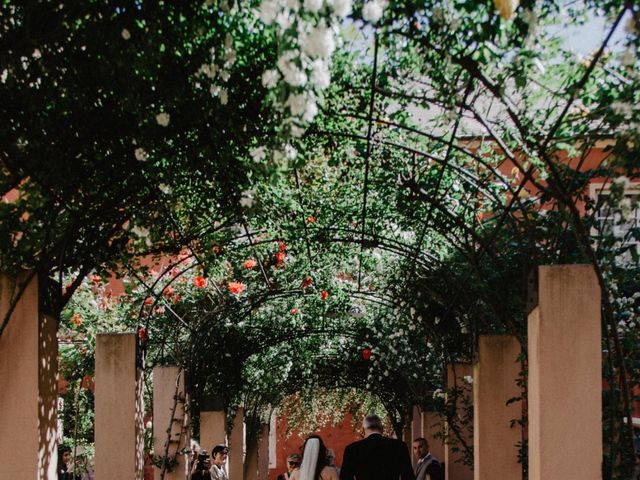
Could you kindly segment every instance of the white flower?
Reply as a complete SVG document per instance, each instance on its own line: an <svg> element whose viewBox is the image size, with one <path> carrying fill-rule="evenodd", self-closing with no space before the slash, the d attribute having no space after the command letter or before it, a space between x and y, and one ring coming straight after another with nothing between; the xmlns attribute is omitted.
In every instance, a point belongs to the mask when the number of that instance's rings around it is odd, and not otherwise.
<svg viewBox="0 0 640 480"><path fill-rule="evenodd" d="M150 232L147 228L139 226L134 226L131 230L135 235L141 238L145 238L148 237Z"/></svg>
<svg viewBox="0 0 640 480"><path fill-rule="evenodd" d="M336 46L332 30L323 25L321 25L302 38L301 41L302 50L312 58L325 58L331 56Z"/></svg>
<svg viewBox="0 0 640 480"><path fill-rule="evenodd" d="M324 89L329 86L330 82L330 75L327 63L321 59L315 59L311 66L312 68L311 83L319 89Z"/></svg>
<svg viewBox="0 0 640 480"><path fill-rule="evenodd" d="M220 101L222 105L227 105L228 101L228 91L225 89L221 89L220 92Z"/></svg>
<svg viewBox="0 0 640 480"><path fill-rule="evenodd" d="M265 71L262 75L262 85L265 87L270 89L276 86L279 79L280 75L277 70L273 69Z"/></svg>
<svg viewBox="0 0 640 480"><path fill-rule="evenodd" d="M224 70L220 72L220 77L223 82L227 82L228 81L230 77L230 73L228 71Z"/></svg>
<svg viewBox="0 0 640 480"><path fill-rule="evenodd" d="M282 11L277 14L276 18L276 22L281 29L284 30L288 29L293 23L294 17L287 11Z"/></svg>
<svg viewBox="0 0 640 480"><path fill-rule="evenodd" d="M306 84L307 80L307 76L293 61L297 53L293 51L288 51L277 60L277 65L284 78L285 82L292 86L302 86Z"/></svg>
<svg viewBox="0 0 640 480"><path fill-rule="evenodd" d="M312 95L308 96L303 117L306 122L311 122L318 113L317 105L315 99Z"/></svg>
<svg viewBox="0 0 640 480"><path fill-rule="evenodd" d="M149 156L148 153L142 148L140 147L135 149L134 153L135 157L138 161L143 162L147 160Z"/></svg>
<svg viewBox="0 0 640 480"><path fill-rule="evenodd" d="M349 15L352 11L352 0L333 0L333 9L336 15L343 18Z"/></svg>
<svg viewBox="0 0 640 480"><path fill-rule="evenodd" d="M467 375L463 377L464 382L465 382L470 385L473 384L473 377L469 375Z"/></svg>
<svg viewBox="0 0 640 480"><path fill-rule="evenodd" d="M213 96L217 96L220 94L221 88L220 86L216 85L211 85L210 90L211 95Z"/></svg>
<svg viewBox="0 0 640 480"><path fill-rule="evenodd" d="M274 21L279 10L279 7L277 2L273 0L263 0L259 8L258 16L264 24L269 25Z"/></svg>
<svg viewBox="0 0 640 480"><path fill-rule="evenodd" d="M288 144L285 147L285 156L290 159L295 159L297 155L297 151L292 145Z"/></svg>
<svg viewBox="0 0 640 480"><path fill-rule="evenodd" d="M125 28L121 30L121 35L123 39L128 40L131 38L131 34L128 29Z"/></svg>
<svg viewBox="0 0 640 480"><path fill-rule="evenodd" d="M263 145L252 150L251 150L250 154L254 162L259 162L265 159L266 157L266 149Z"/></svg>
<svg viewBox="0 0 640 480"><path fill-rule="evenodd" d="M298 117L303 115L306 110L307 100L307 93L294 94L296 93L291 93L287 99L285 104L290 110L292 116Z"/></svg>
<svg viewBox="0 0 640 480"><path fill-rule="evenodd" d="M169 125L170 119L170 114L166 113L167 112L163 112L158 114L157 114L155 118L157 123L161 126L166 127Z"/></svg>
<svg viewBox="0 0 640 480"><path fill-rule="evenodd" d="M4 84L7 81L8 77L8 70L6 69L4 69L0 75L0 82Z"/></svg>
<svg viewBox="0 0 640 480"><path fill-rule="evenodd" d="M500 15L503 19L508 20L512 17L519 4L519 0L494 0L494 4L495 8L499 11Z"/></svg>
<svg viewBox="0 0 640 480"><path fill-rule="evenodd" d="M171 187L166 184L162 183L161 182L158 186L162 193L166 194L170 194L172 190L171 191Z"/></svg>
<svg viewBox="0 0 640 480"><path fill-rule="evenodd" d="M292 136L297 138L302 137L305 131L305 129L300 127L296 125L291 125L290 130Z"/></svg>
<svg viewBox="0 0 640 480"><path fill-rule="evenodd" d="M383 13L383 5L378 0L374 0L366 3L363 8L362 13L363 19L371 23L376 23L382 17Z"/></svg>
<svg viewBox="0 0 640 480"><path fill-rule="evenodd" d="M253 190L246 190L242 192L242 196L239 203L243 207L250 208L254 203L254 199L255 191Z"/></svg>
<svg viewBox="0 0 640 480"><path fill-rule="evenodd" d="M33 53L32 54L32 58L36 59L36 60L41 58L42 56L41 51L38 49L34 49Z"/></svg>
<svg viewBox="0 0 640 480"><path fill-rule="evenodd" d="M303 4L305 9L306 10L310 12L317 12L322 8L323 0L304 0Z"/></svg>

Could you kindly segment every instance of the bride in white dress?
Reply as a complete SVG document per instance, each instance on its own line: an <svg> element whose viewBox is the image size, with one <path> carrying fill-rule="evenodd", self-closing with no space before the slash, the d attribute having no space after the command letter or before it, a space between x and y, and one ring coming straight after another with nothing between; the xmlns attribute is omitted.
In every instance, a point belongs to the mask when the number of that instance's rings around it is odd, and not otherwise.
<svg viewBox="0 0 640 480"><path fill-rule="evenodd" d="M339 480L337 472L335 468L328 465L327 456L327 450L321 438L316 435L311 435L305 442L302 463L299 470L292 472L291 480Z"/></svg>

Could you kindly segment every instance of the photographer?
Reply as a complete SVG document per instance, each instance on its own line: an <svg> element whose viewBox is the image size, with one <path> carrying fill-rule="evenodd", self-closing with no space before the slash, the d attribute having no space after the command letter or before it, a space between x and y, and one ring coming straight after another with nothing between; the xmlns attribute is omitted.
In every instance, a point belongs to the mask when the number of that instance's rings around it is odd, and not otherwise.
<svg viewBox="0 0 640 480"><path fill-rule="evenodd" d="M201 450L197 455L193 464L191 475L191 480L211 480L211 475L210 471L211 463L210 458L206 450Z"/></svg>

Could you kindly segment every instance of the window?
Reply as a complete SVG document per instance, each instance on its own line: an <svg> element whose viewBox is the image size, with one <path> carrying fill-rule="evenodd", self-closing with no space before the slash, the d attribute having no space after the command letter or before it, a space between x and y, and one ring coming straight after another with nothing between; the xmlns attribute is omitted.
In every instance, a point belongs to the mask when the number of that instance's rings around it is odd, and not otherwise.
<svg viewBox="0 0 640 480"><path fill-rule="evenodd" d="M594 200L596 207L595 216L596 226L593 233L596 238L598 238L612 234L617 240L614 246L623 250L618 259L622 264L635 263L640 253L640 184L627 184L623 198L617 206L609 201L611 194L609 187L600 185L591 185L591 196Z"/></svg>

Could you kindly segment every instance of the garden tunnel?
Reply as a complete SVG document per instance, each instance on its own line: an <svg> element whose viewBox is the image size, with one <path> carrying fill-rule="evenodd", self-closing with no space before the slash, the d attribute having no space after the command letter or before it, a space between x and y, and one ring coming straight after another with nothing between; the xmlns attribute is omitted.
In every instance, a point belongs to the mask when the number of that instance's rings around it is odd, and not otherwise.
<svg viewBox="0 0 640 480"><path fill-rule="evenodd" d="M385 2L384 16L373 20L358 3L344 26L329 7L319 13L289 13L292 21L323 22L343 31L343 44L314 63L301 54L305 85L286 83L295 69L282 52L302 41L265 14L266 6L284 6L263 2L147 3L136 1L88 3L68 9L64 5L4 3L0 9L0 115L7 125L0 134L1 189L0 258L3 274L39 277L41 311L61 321L60 334L72 348L63 347L63 372L74 380L90 371L96 331L146 328L151 365L180 364L202 380L193 385L197 395L223 394L226 404L251 403L265 408L306 387L351 387L378 393L399 426L408 406L433 402L433 391L442 387L445 364L474 357L481 334L509 333L526 347L526 320L538 266L585 263L594 267L602 296L605 403L605 477L621 476L632 460L632 389L638 377L638 227L621 228L637 198L638 159L638 4L596 0L568 6L568 17L554 1L523 2L519 10L504 11L509 2L454 2L443 9L440 2ZM581 59L563 43L558 32L602 11L612 12L599 43ZM0 321L0 340L28 282L24 281ZM126 294L109 297L107 277L120 276ZM293 355L292 367L278 360Z"/></svg>

